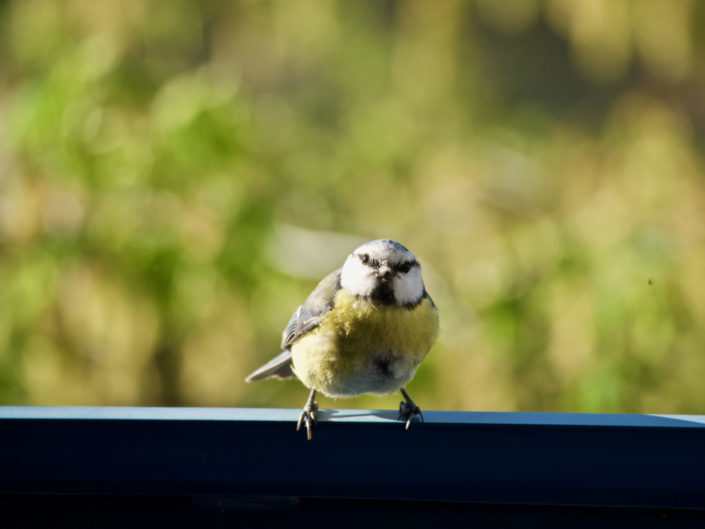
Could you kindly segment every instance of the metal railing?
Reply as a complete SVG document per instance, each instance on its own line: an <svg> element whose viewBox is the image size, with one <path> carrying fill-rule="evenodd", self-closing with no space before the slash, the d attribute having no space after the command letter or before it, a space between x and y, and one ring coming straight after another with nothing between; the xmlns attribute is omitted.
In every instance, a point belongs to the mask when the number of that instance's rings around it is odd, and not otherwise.
<svg viewBox="0 0 705 529"><path fill-rule="evenodd" d="M0 495L54 494L171 495L248 499L323 498L394 501L463 502L478 504L689 509L705 511L705 416L623 415L547 413L424 412L425 423L415 422L407 432L392 411L322 410L311 442L294 427L300 410L272 409L44 407L0 407Z"/></svg>

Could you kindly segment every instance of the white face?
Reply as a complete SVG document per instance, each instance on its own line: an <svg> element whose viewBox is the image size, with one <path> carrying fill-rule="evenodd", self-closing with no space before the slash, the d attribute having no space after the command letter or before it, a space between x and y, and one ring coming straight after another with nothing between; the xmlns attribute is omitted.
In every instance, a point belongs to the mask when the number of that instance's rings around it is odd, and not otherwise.
<svg viewBox="0 0 705 529"><path fill-rule="evenodd" d="M424 286L420 267L413 254L397 242L387 240L376 240L364 244L352 252L346 260L341 273L341 286L354 295L370 299L385 304L412 305L417 303L424 294Z"/></svg>

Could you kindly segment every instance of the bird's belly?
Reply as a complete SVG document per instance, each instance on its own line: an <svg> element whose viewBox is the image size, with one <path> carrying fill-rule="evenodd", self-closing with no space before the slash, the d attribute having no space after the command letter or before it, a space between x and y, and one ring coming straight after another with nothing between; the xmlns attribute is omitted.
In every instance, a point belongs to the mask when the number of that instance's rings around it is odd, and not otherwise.
<svg viewBox="0 0 705 529"><path fill-rule="evenodd" d="M419 307L413 309L401 308L391 308L379 309L366 302L344 298L336 300L336 304L322 324L316 329L296 342L291 348L294 371L305 385L332 397L350 397L365 393L384 395L397 391L412 379L419 365L435 340L438 332L437 316L428 300L423 300Z"/></svg>
<svg viewBox="0 0 705 529"><path fill-rule="evenodd" d="M296 344L292 349L294 371L306 386L319 391L330 397L350 397L366 393L385 395L397 391L412 379L424 355L403 353L399 351L380 349L368 350L366 354L351 353L356 347L346 347L340 348L332 345L335 341L320 336L309 338Z"/></svg>

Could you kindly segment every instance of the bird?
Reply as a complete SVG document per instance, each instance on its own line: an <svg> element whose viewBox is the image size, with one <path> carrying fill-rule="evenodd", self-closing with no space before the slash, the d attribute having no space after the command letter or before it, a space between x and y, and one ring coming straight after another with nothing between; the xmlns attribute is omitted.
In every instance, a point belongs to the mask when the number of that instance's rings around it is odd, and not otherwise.
<svg viewBox="0 0 705 529"><path fill-rule="evenodd" d="M437 307L425 288L420 265L414 255L403 245L390 239L379 239L364 243L349 254L342 267L328 274L294 312L283 332L281 346L283 352L245 378L248 383L269 378L288 379L297 378L311 391L297 422L297 432L305 424L307 440L311 439L319 409L316 397L318 392L335 399L367 394L382 396L400 391L404 399L400 404L398 420L405 420L407 431L415 416L423 422L423 414L405 390L406 384L411 381L420 365L439 335L439 319Z"/></svg>

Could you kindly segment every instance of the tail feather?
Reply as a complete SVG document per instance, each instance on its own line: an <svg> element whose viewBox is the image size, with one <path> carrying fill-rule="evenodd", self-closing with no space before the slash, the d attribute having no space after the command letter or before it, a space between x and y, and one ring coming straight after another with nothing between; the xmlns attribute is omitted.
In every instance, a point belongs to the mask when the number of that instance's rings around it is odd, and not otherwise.
<svg viewBox="0 0 705 529"><path fill-rule="evenodd" d="M252 382L262 380L270 377L274 377L282 379L292 378L296 378L292 368L291 352L287 349L270 361L256 370L246 378L246 382Z"/></svg>

